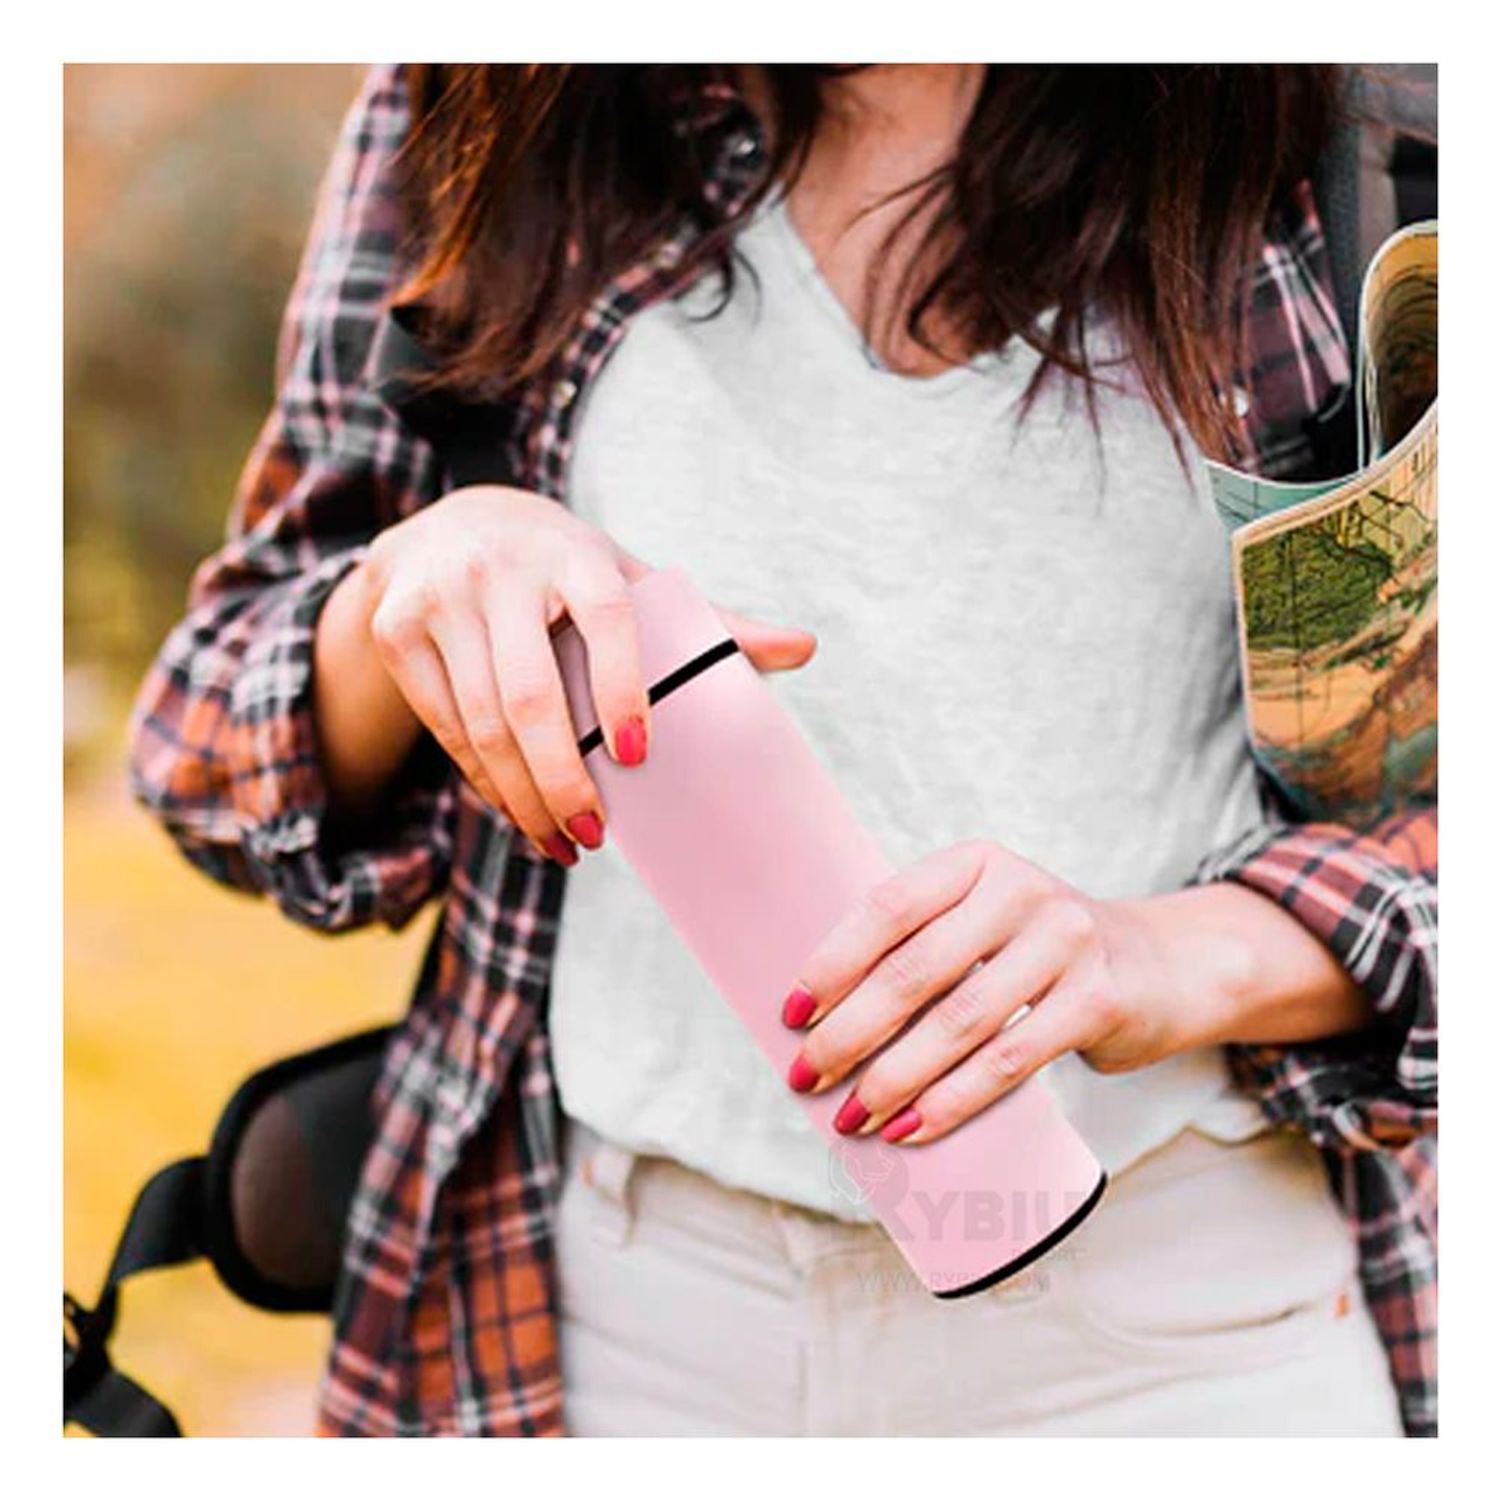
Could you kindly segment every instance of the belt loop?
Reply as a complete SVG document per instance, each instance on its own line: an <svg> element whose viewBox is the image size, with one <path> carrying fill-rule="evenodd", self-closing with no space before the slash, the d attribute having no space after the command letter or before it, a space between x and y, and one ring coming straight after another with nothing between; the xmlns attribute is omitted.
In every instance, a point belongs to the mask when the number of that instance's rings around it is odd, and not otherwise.
<svg viewBox="0 0 1500 1500"><path fill-rule="evenodd" d="M580 1165L580 1177L592 1193L591 1226L594 1236L601 1243L616 1246L624 1245L629 1236L633 1215L629 1192L630 1181L637 1159L633 1152L595 1136Z"/></svg>

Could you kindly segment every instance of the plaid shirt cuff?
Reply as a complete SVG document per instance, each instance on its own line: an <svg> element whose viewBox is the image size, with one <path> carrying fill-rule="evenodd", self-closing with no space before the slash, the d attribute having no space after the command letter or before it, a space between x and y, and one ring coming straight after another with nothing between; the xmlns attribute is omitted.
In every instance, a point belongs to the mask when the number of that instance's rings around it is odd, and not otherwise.
<svg viewBox="0 0 1500 1500"><path fill-rule="evenodd" d="M233 684L225 749L232 803L252 877L296 920L324 930L341 930L377 921L398 927L408 920L446 878L448 777L413 774L422 763L418 757L393 789L381 817L366 822L361 832L379 831L379 845L349 844L331 827L312 704L314 635L321 610L336 586L363 557L362 546L332 556L310 572L276 586L268 609L262 614Z"/></svg>
<svg viewBox="0 0 1500 1500"><path fill-rule="evenodd" d="M1372 1001L1377 1020L1361 1033L1293 1046L1231 1046L1229 1059L1238 1082L1257 1097L1270 1119L1299 1126L1318 1144L1366 1151L1398 1146L1437 1128L1437 886L1435 869L1418 868L1395 859L1390 831L1361 835L1330 823L1257 831L1203 862L1194 881L1233 880L1274 900L1323 941Z"/></svg>
<svg viewBox="0 0 1500 1500"><path fill-rule="evenodd" d="M215 879L234 887L269 893L293 919L330 932L379 921L399 927L447 880L451 782L436 761L427 769L416 760L394 787L383 815L366 826L378 829L379 843L354 848L338 842L330 825L312 704L313 639L319 612L337 584L363 556L363 547L331 555L310 570L258 587L248 601L244 590L227 590L195 609L170 637L142 689L132 725L131 775L134 792L160 817L188 859Z"/></svg>

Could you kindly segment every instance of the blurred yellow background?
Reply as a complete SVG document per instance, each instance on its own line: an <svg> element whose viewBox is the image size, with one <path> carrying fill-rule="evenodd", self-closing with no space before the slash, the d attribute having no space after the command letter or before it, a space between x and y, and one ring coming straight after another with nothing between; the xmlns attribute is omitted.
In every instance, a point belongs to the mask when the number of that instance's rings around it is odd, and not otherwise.
<svg viewBox="0 0 1500 1500"><path fill-rule="evenodd" d="M276 1057L401 1014L428 926L328 940L294 927L267 904L224 891L190 868L124 790L124 720L132 692L162 635L180 613L191 567L221 536L236 476L271 397L276 328L324 164L360 73L356 66L107 66L68 67L65 78L65 678L64 1283L91 1303L135 1191L157 1166L205 1148L219 1111L243 1076ZM123 1293L116 1362L172 1406L189 1435L306 1433L310 1428L327 1320L262 1314L237 1303L205 1266L147 1274Z"/></svg>

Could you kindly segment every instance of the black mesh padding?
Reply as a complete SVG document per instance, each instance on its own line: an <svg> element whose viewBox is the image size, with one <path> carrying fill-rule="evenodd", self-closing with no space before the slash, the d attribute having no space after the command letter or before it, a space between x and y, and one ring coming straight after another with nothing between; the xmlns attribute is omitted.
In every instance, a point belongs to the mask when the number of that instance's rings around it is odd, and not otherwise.
<svg viewBox="0 0 1500 1500"><path fill-rule="evenodd" d="M315 1147L304 1132L302 1121L287 1097L278 1095L260 1107L242 1135L232 1168L231 1202L238 1249L261 1278L299 1292L329 1285L336 1273L340 1222L316 1190Z"/></svg>
<svg viewBox="0 0 1500 1500"><path fill-rule="evenodd" d="M205 1235L209 1256L224 1282L245 1300L275 1310L324 1310L331 1304L345 1222L373 1125L370 1103L387 1032L365 1034L279 1063L249 1079L224 1111L209 1155Z"/></svg>
<svg viewBox="0 0 1500 1500"><path fill-rule="evenodd" d="M331 1288L336 1277L342 1233L362 1157L369 1141L368 1106L374 1059L357 1055L340 1064L291 1081L264 1100L243 1126L231 1163L230 1202L238 1251L264 1280L298 1292Z"/></svg>
<svg viewBox="0 0 1500 1500"><path fill-rule="evenodd" d="M1362 269L1360 261L1360 171L1361 126L1352 120L1339 125L1317 168L1314 183L1318 211L1326 245L1337 310L1351 350L1358 339L1358 303Z"/></svg>

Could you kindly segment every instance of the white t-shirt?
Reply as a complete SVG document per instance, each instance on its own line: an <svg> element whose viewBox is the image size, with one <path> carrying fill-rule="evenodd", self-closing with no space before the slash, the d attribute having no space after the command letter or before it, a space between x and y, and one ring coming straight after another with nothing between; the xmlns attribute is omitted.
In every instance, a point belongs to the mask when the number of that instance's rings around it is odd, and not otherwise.
<svg viewBox="0 0 1500 1500"><path fill-rule="evenodd" d="M636 317L586 399L569 476L571 508L652 564L681 566L714 601L750 615L815 631L820 649L808 668L769 680L857 811L897 866L965 838L994 839L1096 897L1136 897L1180 887L1207 851L1253 826L1261 815L1242 720L1226 537L1209 499L1201 459L1186 438L1186 475L1156 409L1134 388L1099 391L1097 443L1075 382L1049 385L1018 429L1014 413L1038 358L1020 342L929 379L894 375L875 361L779 202L762 209L736 242L743 264L727 307L716 275ZM570 873L552 986L550 1024L564 1112L632 1151L671 1156L730 1185L850 1217L861 1212L831 1185L827 1150L788 1091L615 849L607 846ZM1220 1050L1203 1049L1130 1074L1100 1077L1070 1054L1042 1075L1109 1171L1116 1171L1189 1125L1233 1139L1261 1128L1259 1110L1232 1089ZM1109 330L1096 323L1090 347L1108 358Z"/></svg>

